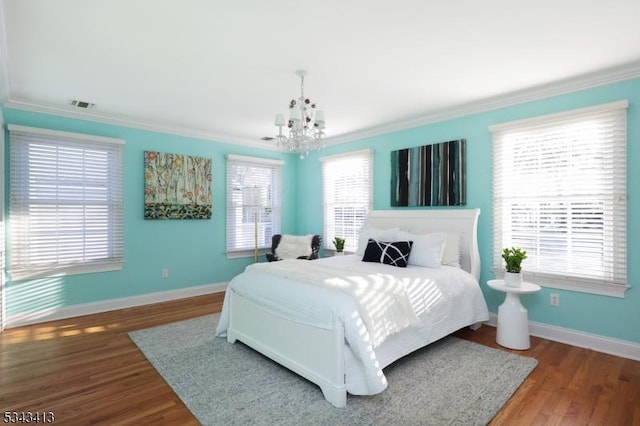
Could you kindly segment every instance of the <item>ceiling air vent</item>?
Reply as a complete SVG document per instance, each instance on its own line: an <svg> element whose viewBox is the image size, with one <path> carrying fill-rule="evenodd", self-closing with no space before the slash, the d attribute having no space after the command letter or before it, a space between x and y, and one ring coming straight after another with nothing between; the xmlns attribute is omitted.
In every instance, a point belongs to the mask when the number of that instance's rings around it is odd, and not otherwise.
<svg viewBox="0 0 640 426"><path fill-rule="evenodd" d="M96 104L84 101L76 100L72 100L71 103L71 105L76 107L86 109L93 108L95 105Z"/></svg>

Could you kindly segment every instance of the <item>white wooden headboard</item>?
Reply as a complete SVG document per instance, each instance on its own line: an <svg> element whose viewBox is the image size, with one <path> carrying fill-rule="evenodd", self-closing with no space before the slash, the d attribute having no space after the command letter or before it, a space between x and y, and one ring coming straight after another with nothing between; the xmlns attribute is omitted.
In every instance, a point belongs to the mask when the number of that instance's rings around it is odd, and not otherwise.
<svg viewBox="0 0 640 426"><path fill-rule="evenodd" d="M479 281L481 269L477 235L477 226L480 209L439 209L437 210L374 210L370 212L366 220L367 224L380 229L387 229L396 227L416 234L422 234L441 231L461 234L461 256L460 261L462 269L468 271Z"/></svg>

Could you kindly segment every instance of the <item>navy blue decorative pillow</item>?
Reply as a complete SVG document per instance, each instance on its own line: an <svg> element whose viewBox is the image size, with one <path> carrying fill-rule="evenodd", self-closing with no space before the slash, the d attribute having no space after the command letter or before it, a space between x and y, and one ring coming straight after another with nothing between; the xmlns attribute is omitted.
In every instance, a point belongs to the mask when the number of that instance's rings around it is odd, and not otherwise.
<svg viewBox="0 0 640 426"><path fill-rule="evenodd" d="M373 239L369 239L362 261L367 262L383 263L398 267L406 267L411 250L413 241L407 241L387 242L377 241Z"/></svg>

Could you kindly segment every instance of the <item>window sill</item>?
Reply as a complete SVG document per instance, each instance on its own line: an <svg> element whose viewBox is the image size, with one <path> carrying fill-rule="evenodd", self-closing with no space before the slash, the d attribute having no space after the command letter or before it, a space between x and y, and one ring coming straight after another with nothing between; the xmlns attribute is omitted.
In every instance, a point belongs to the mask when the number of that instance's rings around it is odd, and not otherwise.
<svg viewBox="0 0 640 426"><path fill-rule="evenodd" d="M323 251L325 257L329 256L335 256L337 252L336 251L335 249L331 249L325 248ZM355 253L354 251L348 251L344 250L341 255L351 255Z"/></svg>
<svg viewBox="0 0 640 426"><path fill-rule="evenodd" d="M254 257L255 255L255 249L249 250L243 250L227 252L226 255L227 259L236 259ZM268 248L258 248L258 257L264 257L265 253L269 252L271 250Z"/></svg>
<svg viewBox="0 0 640 426"><path fill-rule="evenodd" d="M547 274L535 273L523 271L524 280L533 283L537 284L543 287L560 289L619 298L624 298L627 290L631 288L629 285L608 283L602 281L581 279L576 277L569 277ZM502 279L505 271L492 268L492 271L497 279Z"/></svg>
<svg viewBox="0 0 640 426"><path fill-rule="evenodd" d="M109 262L109 263L86 265L81 265L53 268L38 271L20 270L8 271L12 281L20 281L45 278L57 278L65 276L81 274L88 274L122 270L122 262Z"/></svg>

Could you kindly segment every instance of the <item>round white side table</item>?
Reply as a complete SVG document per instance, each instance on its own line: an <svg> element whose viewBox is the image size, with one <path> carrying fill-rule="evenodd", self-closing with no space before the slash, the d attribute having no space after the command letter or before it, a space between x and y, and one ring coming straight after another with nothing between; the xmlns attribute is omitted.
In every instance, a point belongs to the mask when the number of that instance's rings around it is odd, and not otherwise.
<svg viewBox="0 0 640 426"><path fill-rule="evenodd" d="M535 293L541 290L540 286L536 284L525 282L519 287L514 287L506 286L503 280L490 280L486 283L492 288L505 293L505 301L499 306L496 342L502 346L512 349L521 350L525 350L530 348L530 342L528 316L527 311L521 303L519 295Z"/></svg>

